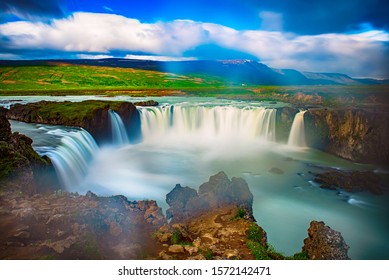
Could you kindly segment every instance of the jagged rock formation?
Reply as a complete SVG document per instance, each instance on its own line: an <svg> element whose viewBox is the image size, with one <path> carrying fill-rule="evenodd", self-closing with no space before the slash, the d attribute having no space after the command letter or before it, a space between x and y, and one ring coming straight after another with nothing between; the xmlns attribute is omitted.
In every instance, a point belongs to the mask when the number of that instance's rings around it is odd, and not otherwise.
<svg viewBox="0 0 389 280"><path fill-rule="evenodd" d="M140 136L140 118L139 113L136 108L132 103L126 102L98 101L89 100L81 102L52 102L44 101L26 104L16 104L12 106L7 114L7 118L30 123L41 123L55 125L60 125L81 127L87 130L95 139L98 143L107 142L111 142L112 138L111 127L111 123L109 119L109 109L116 111L121 117L131 139L135 142Z"/></svg>
<svg viewBox="0 0 389 280"><path fill-rule="evenodd" d="M389 164L389 147L388 143L389 131L389 113L384 111L378 111L363 109L349 109L310 109L304 114L306 137L308 146L320 149L343 158L362 163Z"/></svg>
<svg viewBox="0 0 389 280"><path fill-rule="evenodd" d="M24 135L17 133L12 133L11 128L6 116L8 110L0 107L0 188L11 187L23 192L30 194L48 189L52 189L56 184L54 173L49 157L41 157L31 148L32 140Z"/></svg>
<svg viewBox="0 0 389 280"><path fill-rule="evenodd" d="M348 255L348 251L349 247L345 242L341 234L327 226L326 226L324 222L312 221L308 230L308 237L304 241L304 245L301 250L307 252L310 259L317 260L345 260L349 259Z"/></svg>
<svg viewBox="0 0 389 280"><path fill-rule="evenodd" d="M170 207L167 211L167 218L171 219L170 223L160 228L155 236L166 248L159 253L159 258L166 259L251 259L255 258L247 245L248 231L253 230L258 246L268 248L266 232L253 221L252 210L253 197L246 182L241 178L234 178L230 180L224 172L220 172L215 175L211 176L208 182L204 183L199 187L199 191L178 185L166 196L166 201Z"/></svg>
<svg viewBox="0 0 389 280"><path fill-rule="evenodd" d="M188 187L183 188L178 184L166 197L166 201L170 207L167 211L167 218L172 219L172 223L184 221L201 214L214 209L228 205L234 205L244 209L249 217L253 220L252 211L253 196L251 193L245 180L241 178L233 178L230 180L224 172L219 172L219 173L210 177L209 181L200 186L198 193L195 190Z"/></svg>

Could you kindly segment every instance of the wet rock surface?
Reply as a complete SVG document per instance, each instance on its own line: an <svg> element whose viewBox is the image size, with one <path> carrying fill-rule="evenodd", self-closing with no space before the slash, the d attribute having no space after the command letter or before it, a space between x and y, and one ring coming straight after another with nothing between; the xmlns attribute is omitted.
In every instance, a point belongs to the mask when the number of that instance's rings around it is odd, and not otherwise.
<svg viewBox="0 0 389 280"><path fill-rule="evenodd" d="M381 179L378 175L371 171L347 171L331 170L326 172L317 174L315 176L314 181L319 184L321 188L333 190L337 190L341 189L351 193L356 192L363 191L367 191L377 195L382 195L387 188L381 183Z"/></svg>
<svg viewBox="0 0 389 280"><path fill-rule="evenodd" d="M304 241L304 245L302 251L306 251L310 259L317 260L345 260L349 259L348 255L348 251L349 247L345 242L340 232L334 230L327 226L326 226L324 222L312 221L308 230L308 237Z"/></svg>

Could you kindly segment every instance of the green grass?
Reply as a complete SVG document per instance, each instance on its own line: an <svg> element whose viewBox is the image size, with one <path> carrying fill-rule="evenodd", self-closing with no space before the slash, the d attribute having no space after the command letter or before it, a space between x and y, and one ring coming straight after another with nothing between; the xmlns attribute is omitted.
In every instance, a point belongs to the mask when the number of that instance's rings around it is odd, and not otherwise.
<svg viewBox="0 0 389 280"><path fill-rule="evenodd" d="M155 71L127 68L62 64L54 64L35 66L26 66L0 67L0 95L105 95L111 96L120 95L142 96L181 95L209 97L208 96L252 101L252 100L281 101L304 105L320 105L332 107L343 106L372 106L389 104L389 85L325 85L303 86L273 86L253 85L247 86L235 85L220 77L202 74L179 75ZM299 94L313 97L299 99Z"/></svg>
<svg viewBox="0 0 389 280"><path fill-rule="evenodd" d="M214 77L209 77L205 75L178 75L153 71L128 68L90 66L59 64L57 65L28 66L0 67L0 92L9 93L23 91L43 91L47 92L54 91L65 91L104 90L120 90L143 89L175 89L190 88L219 87L223 85L222 80Z"/></svg>
<svg viewBox="0 0 389 280"><path fill-rule="evenodd" d="M31 117L31 122L41 122L41 120L58 120L58 122L62 124L73 125L80 125L84 119L92 118L95 114L96 110L107 108L114 110L118 110L123 103L118 101L108 101L86 100L88 101L76 102L44 102L32 103L27 105L23 105L23 108L27 106L29 111L31 111L30 115Z"/></svg>

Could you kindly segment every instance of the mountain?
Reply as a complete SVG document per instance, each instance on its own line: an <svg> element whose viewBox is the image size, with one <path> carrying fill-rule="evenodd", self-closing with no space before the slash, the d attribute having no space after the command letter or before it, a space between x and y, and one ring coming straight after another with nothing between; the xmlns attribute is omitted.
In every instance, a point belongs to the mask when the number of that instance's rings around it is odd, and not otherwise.
<svg viewBox="0 0 389 280"><path fill-rule="evenodd" d="M126 59L108 58L106 59L85 59L63 60L28 60L0 61L0 66L35 65L41 65L57 63L64 63L81 65L102 66L132 68L157 71L185 75L192 74L216 76L225 80L227 84L236 85L334 85L387 84L389 80L361 79L354 79L344 74L338 73L324 73L302 72L291 69L279 69L271 68L266 65L256 61L250 60L205 60L183 61L153 61Z"/></svg>

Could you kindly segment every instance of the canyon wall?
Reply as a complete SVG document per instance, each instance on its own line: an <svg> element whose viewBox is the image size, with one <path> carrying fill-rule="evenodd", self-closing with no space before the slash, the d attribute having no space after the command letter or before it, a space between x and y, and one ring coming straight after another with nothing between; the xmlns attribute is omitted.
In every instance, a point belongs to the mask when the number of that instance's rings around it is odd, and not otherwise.
<svg viewBox="0 0 389 280"><path fill-rule="evenodd" d="M309 109L304 115L306 138L308 146L316 148L343 158L357 162L364 163L371 163L388 165L389 161L389 113L384 111L361 109Z"/></svg>

